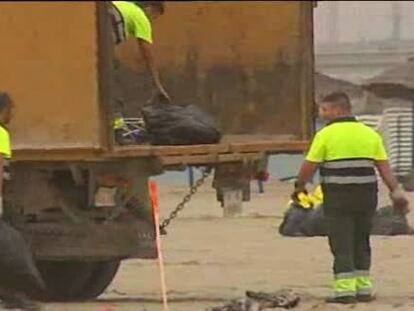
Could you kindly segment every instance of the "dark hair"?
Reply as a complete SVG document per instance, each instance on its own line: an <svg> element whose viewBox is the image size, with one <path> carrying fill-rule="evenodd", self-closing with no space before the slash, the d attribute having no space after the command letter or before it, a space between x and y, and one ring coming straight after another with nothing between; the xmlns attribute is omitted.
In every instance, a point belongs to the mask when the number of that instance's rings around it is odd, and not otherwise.
<svg viewBox="0 0 414 311"><path fill-rule="evenodd" d="M9 93L4 92L0 92L0 111L7 107L8 106L12 103L12 99L11 98L8 94Z"/></svg>
<svg viewBox="0 0 414 311"><path fill-rule="evenodd" d="M322 98L321 102L324 103L330 103L339 106L344 109L351 109L351 103L349 97L346 93L342 92L334 92Z"/></svg>
<svg viewBox="0 0 414 311"><path fill-rule="evenodd" d="M137 4L142 7L148 6L151 7L155 8L156 10L160 12L161 15L164 14L165 8L165 1L133 1Z"/></svg>

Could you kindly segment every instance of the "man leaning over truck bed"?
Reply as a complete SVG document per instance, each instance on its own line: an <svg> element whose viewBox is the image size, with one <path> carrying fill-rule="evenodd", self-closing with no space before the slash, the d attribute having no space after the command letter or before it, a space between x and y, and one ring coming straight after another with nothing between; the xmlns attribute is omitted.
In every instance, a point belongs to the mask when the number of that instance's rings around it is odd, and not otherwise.
<svg viewBox="0 0 414 311"><path fill-rule="evenodd" d="M131 38L135 38L142 56L152 77L153 82L160 96L164 99L170 102L170 98L162 84L157 66L156 65L152 49L153 38L152 35L152 21L164 13L164 1L112 1L111 12L113 31L115 38L115 43L119 44Z"/></svg>

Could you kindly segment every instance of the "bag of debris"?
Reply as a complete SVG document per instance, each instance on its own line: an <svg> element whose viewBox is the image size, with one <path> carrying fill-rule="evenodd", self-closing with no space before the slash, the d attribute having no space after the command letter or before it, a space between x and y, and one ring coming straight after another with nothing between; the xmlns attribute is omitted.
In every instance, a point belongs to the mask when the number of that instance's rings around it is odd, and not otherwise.
<svg viewBox="0 0 414 311"><path fill-rule="evenodd" d="M414 229L410 226L406 217L407 216L395 209L391 206L387 206L379 209L376 212L373 222L372 234L375 235L393 236L396 235L414 235Z"/></svg>
<svg viewBox="0 0 414 311"><path fill-rule="evenodd" d="M32 297L40 297L44 295L46 287L36 266L34 261L32 252L29 246L19 232L0 219L0 293L2 288L7 289L9 293L22 294Z"/></svg>
<svg viewBox="0 0 414 311"><path fill-rule="evenodd" d="M296 237L305 236L304 227L308 222L308 218L312 212L313 208L305 208L296 202L292 202L289 207L286 211L284 215L283 220L279 227L279 233L283 236Z"/></svg>
<svg viewBox="0 0 414 311"><path fill-rule="evenodd" d="M172 104L159 103L146 106L142 108L142 112L151 145L186 145L209 144L215 144L219 142L221 138L221 134L216 125L212 117L194 105L183 106Z"/></svg>
<svg viewBox="0 0 414 311"><path fill-rule="evenodd" d="M279 228L279 233L284 236L294 236L298 237L302 236L306 237L325 236L327 235L327 226L326 219L323 212L323 206L321 205L315 208L305 209L300 207L300 205L291 205L285 214L283 221ZM373 235L391 236L400 235L414 235L414 229L409 224L406 215L393 208L392 206L385 206L377 210L373 218L373 227L371 233Z"/></svg>
<svg viewBox="0 0 414 311"><path fill-rule="evenodd" d="M321 205L312 209L308 215L308 216L305 221L305 222L302 226L302 230L305 236L315 237L318 236L326 236L327 234L327 224L326 219L324 216L323 208Z"/></svg>

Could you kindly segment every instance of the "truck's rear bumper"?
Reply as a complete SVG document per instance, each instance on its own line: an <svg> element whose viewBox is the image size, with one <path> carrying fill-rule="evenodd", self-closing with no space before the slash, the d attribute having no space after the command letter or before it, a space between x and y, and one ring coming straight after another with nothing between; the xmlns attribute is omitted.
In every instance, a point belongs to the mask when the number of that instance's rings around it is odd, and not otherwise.
<svg viewBox="0 0 414 311"><path fill-rule="evenodd" d="M142 258L151 259L157 257L154 234L154 227L150 223L140 220L138 220L133 223L82 224L27 224L18 227L32 247L37 259L42 260L103 260L117 258Z"/></svg>

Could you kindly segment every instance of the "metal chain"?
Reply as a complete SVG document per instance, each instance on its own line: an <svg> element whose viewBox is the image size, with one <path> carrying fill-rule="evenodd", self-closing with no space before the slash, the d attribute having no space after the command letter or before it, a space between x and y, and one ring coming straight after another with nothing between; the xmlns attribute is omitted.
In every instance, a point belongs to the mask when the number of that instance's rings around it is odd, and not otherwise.
<svg viewBox="0 0 414 311"><path fill-rule="evenodd" d="M206 179L210 176L212 172L212 168L208 168L204 170L202 170L202 175L195 183L190 189L189 193L185 195L181 202L177 205L177 207L172 211L168 217L161 222L160 229L161 234L165 235L166 234L166 230L164 229L170 225L171 221L175 219L178 215L184 208L186 204L190 202L192 198L197 192L200 187L205 183Z"/></svg>

